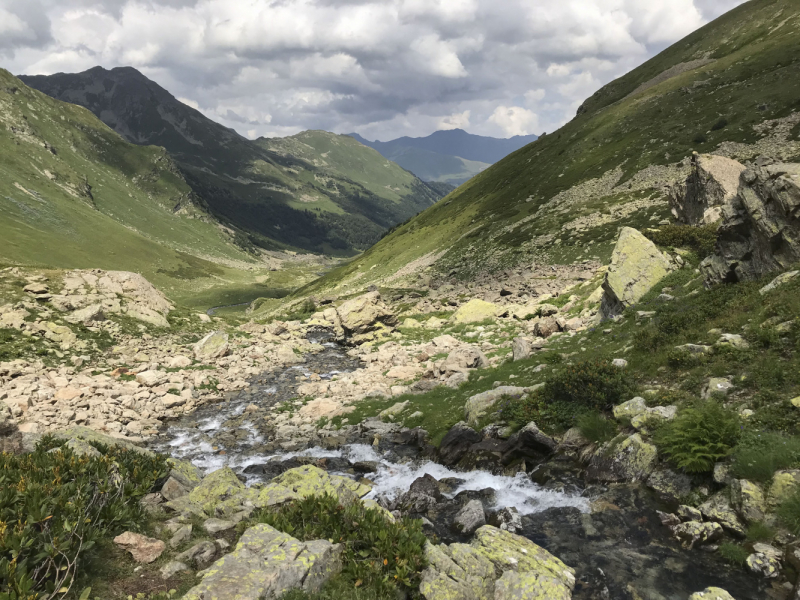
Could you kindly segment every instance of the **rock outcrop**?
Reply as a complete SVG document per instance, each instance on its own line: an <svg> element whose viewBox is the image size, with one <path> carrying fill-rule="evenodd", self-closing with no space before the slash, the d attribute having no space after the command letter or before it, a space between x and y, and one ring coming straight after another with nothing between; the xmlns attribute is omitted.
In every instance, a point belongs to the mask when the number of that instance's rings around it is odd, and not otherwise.
<svg viewBox="0 0 800 600"><path fill-rule="evenodd" d="M742 172L737 194L722 209L722 218L714 254L703 261L699 267L708 283L734 282L756 279L772 271L786 268L800 259L800 164L757 165Z"/></svg>
<svg viewBox="0 0 800 600"><path fill-rule="evenodd" d="M695 153L691 162L692 170L690 176L683 182L673 187L670 194L670 201L673 214L678 221L690 225L711 224L719 221L722 216L722 208L734 198L738 191L740 175L747 168L737 161L717 155L703 155Z"/></svg>
<svg viewBox="0 0 800 600"><path fill-rule="evenodd" d="M397 318L391 310L382 300L379 292L375 291L363 295L345 302L337 308L339 323L347 337L352 339L355 343L369 341L374 338L381 332L390 332L397 323Z"/></svg>
<svg viewBox="0 0 800 600"><path fill-rule="evenodd" d="M311 593L317 592L329 578L341 570L341 546L325 540L302 542L265 524L258 524L247 530L240 539L234 551L220 559L202 573L202 581L187 592L183 600L274 600L283 596L287 591L299 588Z"/></svg>
<svg viewBox="0 0 800 600"><path fill-rule="evenodd" d="M471 544L456 544L435 546L429 543L426 547L426 557L430 565L423 573L420 592L426 600L471 600L476 599L513 600L570 600L575 583L575 571L560 560L526 538L485 524L478 529Z"/></svg>
<svg viewBox="0 0 800 600"><path fill-rule="evenodd" d="M620 232L605 278L602 285L604 292L601 304L600 314L604 318L614 317L626 308L637 303L650 289L670 272L673 264L654 244L635 229L625 226Z"/></svg>

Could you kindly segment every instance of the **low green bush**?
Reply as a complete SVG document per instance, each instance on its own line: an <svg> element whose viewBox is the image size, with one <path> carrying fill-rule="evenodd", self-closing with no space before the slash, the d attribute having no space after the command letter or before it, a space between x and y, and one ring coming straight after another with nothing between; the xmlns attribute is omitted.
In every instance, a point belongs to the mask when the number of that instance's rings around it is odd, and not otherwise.
<svg viewBox="0 0 800 600"><path fill-rule="evenodd" d="M719 547L719 552L723 559L732 564L739 565L744 565L750 553L749 551L740 545L730 542L722 542Z"/></svg>
<svg viewBox="0 0 800 600"><path fill-rule="evenodd" d="M760 521L756 521L750 524L746 532L746 539L751 542L768 542L772 540L776 534L776 529L765 523Z"/></svg>
<svg viewBox="0 0 800 600"><path fill-rule="evenodd" d="M779 505L776 512L779 520L793 535L800 535L800 490L790 496Z"/></svg>
<svg viewBox="0 0 800 600"><path fill-rule="evenodd" d="M656 229L645 230L645 235L656 244L663 247L684 248L694 251L702 260L713 252L717 237L717 227L713 225L693 226L686 225L668 224Z"/></svg>
<svg viewBox="0 0 800 600"><path fill-rule="evenodd" d="M673 464L689 473L701 473L711 471L717 461L729 455L739 439L740 433L740 419L736 413L726 409L715 400L708 400L683 409L679 413L676 418L660 427L653 438L658 448Z"/></svg>
<svg viewBox="0 0 800 600"><path fill-rule="evenodd" d="M635 386L629 374L626 370L614 366L607 360L592 360L569 365L553 374L546 382L542 392L548 402L563 402L599 410L604 410L629 399L635 392Z"/></svg>
<svg viewBox="0 0 800 600"><path fill-rule="evenodd" d="M578 427L585 438L597 444L601 444L614 438L617 434L617 427L614 422L598 412L590 412L578 417L577 422Z"/></svg>
<svg viewBox="0 0 800 600"><path fill-rule="evenodd" d="M737 478L760 482L767 482L771 480L775 471L800 466L800 438L767 432L747 432L741 439L733 455L731 473Z"/></svg>
<svg viewBox="0 0 800 600"><path fill-rule="evenodd" d="M421 521L405 518L392 523L379 510L366 508L360 501L343 507L335 496L324 495L309 497L275 509L265 509L254 518L256 522L265 523L303 541L318 539L327 539L343 545L343 571L339 579L349 582L351 587L369 589L373 598L396 594L398 589L413 590L418 589L420 573L425 568L424 547L427 539L422 531Z"/></svg>
<svg viewBox="0 0 800 600"><path fill-rule="evenodd" d="M0 600L34 600L61 597L72 587L84 561L101 538L118 534L125 529L137 529L147 519L137 500L151 491L156 481L166 475L168 469L165 457L148 455L114 446L92 445L102 453L100 457L78 456L66 447L64 441L47 436L39 442L34 452L24 455L0 454Z"/></svg>

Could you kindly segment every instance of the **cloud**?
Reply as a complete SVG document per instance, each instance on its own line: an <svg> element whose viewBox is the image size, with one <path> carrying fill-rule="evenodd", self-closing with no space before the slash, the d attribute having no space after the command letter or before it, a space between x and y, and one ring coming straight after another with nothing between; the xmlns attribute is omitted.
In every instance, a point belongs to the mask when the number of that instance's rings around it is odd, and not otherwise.
<svg viewBox="0 0 800 600"><path fill-rule="evenodd" d="M210 117L249 136L285 135L312 128L344 132L356 131L369 138L388 139L402 135L426 135L436 129L462 127L479 134L501 136L552 130L573 116L575 108L600 86L630 70L666 46L744 0L568 0L560 2L541 0L235 0L0 0L0 55L6 56L5 66L16 73L43 74L84 70L93 66L133 66Z"/></svg>

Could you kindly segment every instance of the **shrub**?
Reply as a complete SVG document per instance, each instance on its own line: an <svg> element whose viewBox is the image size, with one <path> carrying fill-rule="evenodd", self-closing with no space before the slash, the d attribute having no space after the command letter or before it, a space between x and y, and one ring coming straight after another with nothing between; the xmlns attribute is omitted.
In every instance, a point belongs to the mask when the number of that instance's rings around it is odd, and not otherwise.
<svg viewBox="0 0 800 600"><path fill-rule="evenodd" d="M728 124L728 120L725 118L721 118L711 127L712 131L718 131L725 128Z"/></svg>
<svg viewBox="0 0 800 600"><path fill-rule="evenodd" d="M674 420L667 423L657 430L655 437L656 444L661 452L665 455L678 467L690 473L701 473L711 471L717 461L729 455L740 435L740 421L737 414L724 408L717 401L709 400L682 410Z"/></svg>
<svg viewBox="0 0 800 600"><path fill-rule="evenodd" d="M577 425L585 438L597 444L601 444L614 438L617 433L617 427L615 423L608 419L598 412L591 412L580 416L577 420Z"/></svg>
<svg viewBox="0 0 800 600"><path fill-rule="evenodd" d="M723 559L732 564L739 565L744 565L750 553L747 549L737 544L729 542L722 542L719 547L719 552Z"/></svg>
<svg viewBox="0 0 800 600"><path fill-rule="evenodd" d="M697 134L693 139L693 142L697 144L705 144L708 140L707 141L707 136L705 134L699 133L701 134Z"/></svg>
<svg viewBox="0 0 800 600"><path fill-rule="evenodd" d="M40 441L34 452L24 455L0 454L0 598L11 600L60 597L63 589L71 587L86 555L102 537L115 534L124 529L136 529L146 516L137 500L151 491L156 481L168 473L166 458L159 456L152 457L132 450L91 444L103 454L98 457L78 456L65 446L65 441L48 436Z"/></svg>
<svg viewBox="0 0 800 600"><path fill-rule="evenodd" d="M668 224L656 229L649 229L644 232L649 239L659 246L677 248L686 248L692 250L702 259L713 253L717 237L717 229L715 225L690 226L686 225Z"/></svg>
<svg viewBox="0 0 800 600"><path fill-rule="evenodd" d="M265 523L304 541L318 539L328 539L344 546L342 577L350 581L352 586L370 589L374 593L370 598L395 593L397 586L411 590L418 589L420 573L425 568L424 549L426 538L422 530L421 521L405 518L392 524L379 510L367 508L358 501L343 507L337 498L329 495L309 497L283 506L276 510L265 509L256 518L257 522Z"/></svg>
<svg viewBox="0 0 800 600"><path fill-rule="evenodd" d="M751 523L746 532L746 539L751 542L768 542L772 540L776 533L776 530L772 527L765 523L760 521L756 521Z"/></svg>
<svg viewBox="0 0 800 600"><path fill-rule="evenodd" d="M609 362L604 360L593 360L570 365L552 375L547 381L542 391L545 398L550 402L561 402L578 405L582 407L604 410L627 399L634 394L635 388L627 371L614 366Z"/></svg>
<svg viewBox="0 0 800 600"><path fill-rule="evenodd" d="M775 471L792 467L800 463L800 438L784 436L776 433L761 433L749 432L743 436L733 455L733 463L731 472L735 477L753 481L766 482L771 480Z"/></svg>
<svg viewBox="0 0 800 600"><path fill-rule="evenodd" d="M799 490L786 499L778 506L777 515L781 523L795 535L800 535L800 490Z"/></svg>

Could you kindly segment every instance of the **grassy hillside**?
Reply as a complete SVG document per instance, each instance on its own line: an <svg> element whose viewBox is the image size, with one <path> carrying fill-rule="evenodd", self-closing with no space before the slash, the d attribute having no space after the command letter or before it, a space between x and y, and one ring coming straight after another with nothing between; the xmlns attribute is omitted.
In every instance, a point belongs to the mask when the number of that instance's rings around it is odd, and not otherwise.
<svg viewBox="0 0 800 600"><path fill-rule="evenodd" d="M138 271L174 296L190 298L196 291L223 284L250 285L260 263L232 243L232 232L224 229L197 204L191 190L163 148L136 146L127 142L83 108L55 100L26 86L7 72L0 70L0 259L0 263L66 268L99 268Z"/></svg>
<svg viewBox="0 0 800 600"><path fill-rule="evenodd" d="M608 260L619 226L645 227L670 217L666 186L686 176L691 151L714 152L747 161L761 155L784 159L800 159L800 3L788 0L752 0L714 21L593 95L570 123L507 157L460 187L444 200L401 227L356 260L312 285L310 292L332 290L345 294L373 283L396 286L428 266L435 272L468 280L483 271L500 271L519 263L542 262L565 264L592 258Z"/></svg>
<svg viewBox="0 0 800 600"><path fill-rule="evenodd" d="M270 250L291 248L331 254L351 255L374 244L387 229L435 203L442 195L399 167L388 165L386 159L349 139L313 131L287 140L248 140L181 102L133 68L102 69L98 67L80 74L22 77L26 83L57 99L83 105L132 143L161 145L173 156L191 188L220 221L248 233L236 241L246 247L254 244Z"/></svg>

